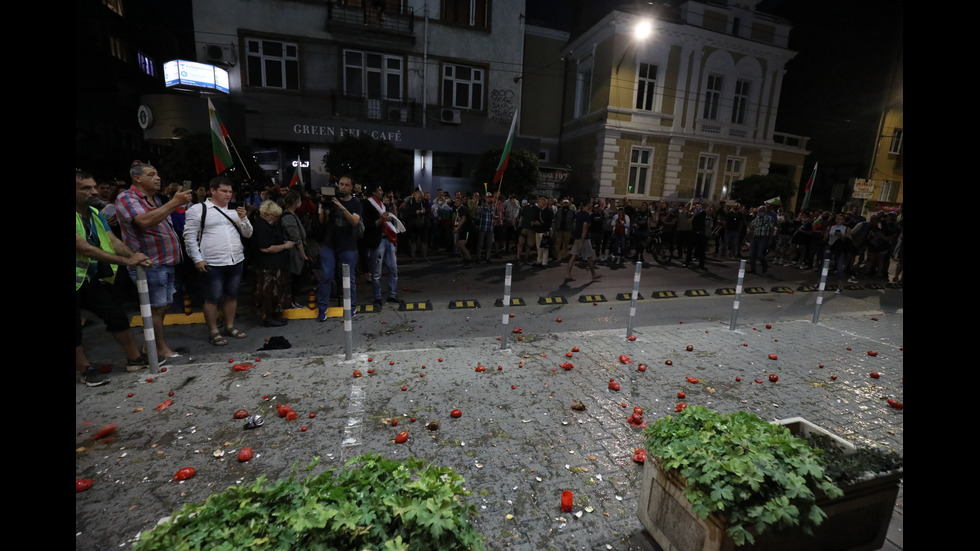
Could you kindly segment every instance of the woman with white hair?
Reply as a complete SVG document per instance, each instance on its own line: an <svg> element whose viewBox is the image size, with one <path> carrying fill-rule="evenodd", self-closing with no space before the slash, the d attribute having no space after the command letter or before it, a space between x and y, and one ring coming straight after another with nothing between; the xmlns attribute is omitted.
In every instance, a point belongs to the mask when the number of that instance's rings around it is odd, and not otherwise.
<svg viewBox="0 0 980 551"><path fill-rule="evenodd" d="M254 248L257 252L253 257L253 263L255 270L255 281L253 298L255 311L262 319L265 327L278 327L286 325L287 321L282 318L283 311L292 305L292 297L290 279L290 261L289 250L294 247L294 242L285 239L283 231L279 221L283 211L275 201L267 200L260 205L252 237Z"/></svg>

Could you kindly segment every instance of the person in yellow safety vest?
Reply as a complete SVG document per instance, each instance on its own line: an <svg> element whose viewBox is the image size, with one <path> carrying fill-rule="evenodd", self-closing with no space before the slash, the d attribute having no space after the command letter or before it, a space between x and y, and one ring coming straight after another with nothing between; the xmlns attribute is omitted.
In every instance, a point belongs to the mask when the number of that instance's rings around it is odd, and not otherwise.
<svg viewBox="0 0 980 551"><path fill-rule="evenodd" d="M82 309L86 310L100 317L115 340L122 348L127 358L127 371L133 372L148 367L147 355L140 353L130 328L129 321L121 305L111 292L110 287L118 265L151 267L152 261L142 253L134 252L111 232L105 219L92 205L99 199L96 181L91 174L76 170L76 263L75 267L76 301L76 368L79 372L80 381L88 386L99 386L109 382L109 377L90 364L82 345Z"/></svg>

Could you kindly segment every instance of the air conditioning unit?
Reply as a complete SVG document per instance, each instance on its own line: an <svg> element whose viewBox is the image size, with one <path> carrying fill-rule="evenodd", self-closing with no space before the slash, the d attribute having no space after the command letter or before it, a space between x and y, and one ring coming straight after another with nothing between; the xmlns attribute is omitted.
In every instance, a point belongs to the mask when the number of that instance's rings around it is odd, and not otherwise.
<svg viewBox="0 0 980 551"><path fill-rule="evenodd" d="M461 111L457 109L441 109L441 122L445 124L450 124L459 125L461 122Z"/></svg>
<svg viewBox="0 0 980 551"><path fill-rule="evenodd" d="M404 108L390 108L388 114L388 118L390 121L401 122L408 122L408 109Z"/></svg>
<svg viewBox="0 0 980 551"><path fill-rule="evenodd" d="M207 62L229 66L234 66L237 62L237 54L233 45L207 44L204 48L204 57Z"/></svg>

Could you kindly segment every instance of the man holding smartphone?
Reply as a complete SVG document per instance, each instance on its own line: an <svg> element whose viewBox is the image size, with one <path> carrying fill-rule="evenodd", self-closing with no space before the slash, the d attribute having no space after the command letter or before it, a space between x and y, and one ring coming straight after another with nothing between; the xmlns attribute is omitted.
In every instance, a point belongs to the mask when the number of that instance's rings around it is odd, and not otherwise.
<svg viewBox="0 0 980 551"><path fill-rule="evenodd" d="M209 333L209 342L217 347L229 344L217 327L217 304L223 301L223 310L226 335L235 338L246 338L246 334L235 326L238 293L243 272L245 255L242 239L252 236L253 228L247 216L245 207L231 204L234 193L232 183L227 177L219 176L210 181L211 197L203 203L197 203L187 210L183 235L187 252L196 270L205 275L205 301L203 309Z"/></svg>

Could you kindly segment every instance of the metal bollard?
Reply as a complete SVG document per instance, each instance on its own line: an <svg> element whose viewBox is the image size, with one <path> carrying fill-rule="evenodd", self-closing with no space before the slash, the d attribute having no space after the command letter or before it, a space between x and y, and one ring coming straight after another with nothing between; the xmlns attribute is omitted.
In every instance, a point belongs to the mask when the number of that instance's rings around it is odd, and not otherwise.
<svg viewBox="0 0 980 551"><path fill-rule="evenodd" d="M352 301L350 279L350 266L346 263L342 265L342 288L343 306L344 326L346 346L346 354L345 358L349 361L352 357L352 330L351 307Z"/></svg>
<svg viewBox="0 0 980 551"><path fill-rule="evenodd" d="M140 266L136 266L137 280L137 287L140 305L140 312L142 317L144 338L150 373L155 374L160 373L159 360L155 343L155 334L145 270Z"/></svg>
<svg viewBox="0 0 980 551"><path fill-rule="evenodd" d="M503 298L502 331L500 350L506 350L508 341L508 332L510 301L511 292L512 270L513 264L508 262L505 267L504 293Z"/></svg>
<svg viewBox="0 0 980 551"><path fill-rule="evenodd" d="M741 259L739 267L735 295L733 303L733 307L730 324L730 330L735 330L740 302L740 297L742 293L744 281L746 263L746 259Z"/></svg>
<svg viewBox="0 0 980 551"><path fill-rule="evenodd" d="M631 297L630 312L628 320L627 330L626 335L628 339L632 332L633 323L636 311L636 305L641 274L642 262L636 262L636 268L633 280L633 288Z"/></svg>
<svg viewBox="0 0 980 551"><path fill-rule="evenodd" d="M830 262L829 253L826 253L823 262L817 296L815 308L812 320L812 323L817 323L822 305L823 301L823 297L826 285L827 276L829 271L829 264Z"/></svg>

